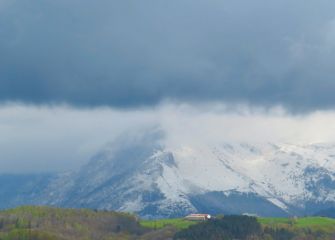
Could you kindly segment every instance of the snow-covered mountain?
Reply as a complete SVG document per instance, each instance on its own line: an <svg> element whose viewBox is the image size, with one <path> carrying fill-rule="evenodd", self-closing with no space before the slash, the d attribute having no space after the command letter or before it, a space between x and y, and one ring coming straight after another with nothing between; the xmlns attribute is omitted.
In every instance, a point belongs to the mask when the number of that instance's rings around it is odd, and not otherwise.
<svg viewBox="0 0 335 240"><path fill-rule="evenodd" d="M85 207L123 211L135 212L145 217L164 217L181 216L191 212L228 213L251 213L266 216L300 215L311 214L323 209L335 206L335 145L329 144L318 144L298 145L283 143L247 144L243 143L220 143L216 145L185 145L174 148L164 147L157 138L151 136L128 141L121 141L108 147L92 158L89 163L76 172L61 174L46 187L43 193L37 198L35 203L71 207Z"/></svg>

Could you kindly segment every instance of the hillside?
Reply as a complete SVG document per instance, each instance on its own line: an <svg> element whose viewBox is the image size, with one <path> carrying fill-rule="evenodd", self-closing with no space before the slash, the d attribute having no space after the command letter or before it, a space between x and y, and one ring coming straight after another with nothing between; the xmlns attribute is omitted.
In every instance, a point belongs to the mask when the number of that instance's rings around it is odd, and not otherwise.
<svg viewBox="0 0 335 240"><path fill-rule="evenodd" d="M255 240L293 240L308 239L331 240L335 233L335 219L315 217L295 219L279 218L261 218L257 219L253 217L239 216L227 216L206 222L192 222L180 219L142 220L133 215L124 213L119 213L107 211L97 211L85 209L67 209L31 206L26 206L0 212L0 240L70 240L74 239L115 240L160 240L183 239L183 240L196 239L200 240L207 239L250 239L251 236Z"/></svg>
<svg viewBox="0 0 335 240"><path fill-rule="evenodd" d="M105 211L98 211L83 209L65 209L45 207L32 207L26 206L0 212L0 240L27 240L32 239L49 240L96 239L106 240L111 239L128 240L137 239L160 239L160 237L166 239L173 236L176 231L174 227L167 227L156 230L151 229L141 226L134 215Z"/></svg>
<svg viewBox="0 0 335 240"><path fill-rule="evenodd" d="M269 240L307 240L311 239L316 240L333 240L335 237L335 219L319 217L289 218L257 218L245 216L225 216L225 217L201 223L187 222L181 219L172 219L168 220L164 219L160 220L142 221L141 224L148 227L157 228L163 228L170 224L180 230L175 234L174 239L181 240L196 240L211 239L216 240L221 239L225 240L238 239Z"/></svg>

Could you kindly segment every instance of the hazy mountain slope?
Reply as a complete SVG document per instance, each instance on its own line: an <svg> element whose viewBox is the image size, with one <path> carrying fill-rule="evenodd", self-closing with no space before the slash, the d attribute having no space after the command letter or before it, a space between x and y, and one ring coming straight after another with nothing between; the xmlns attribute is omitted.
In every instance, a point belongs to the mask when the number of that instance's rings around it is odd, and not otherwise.
<svg viewBox="0 0 335 240"><path fill-rule="evenodd" d="M334 206L335 200L335 166L334 162L335 146L323 144L305 145L279 144L262 144L252 145L236 143L224 144L219 144L215 146L181 146L177 148L161 147L158 135L146 137L114 144L97 155L86 165L77 172L61 175L46 188L43 195L39 197L38 202L45 204L72 207L85 207L123 211L136 212L145 217L162 217L181 216L190 212L203 211L215 213L219 212L228 213L254 213L265 216L299 215L314 213L318 210Z"/></svg>
<svg viewBox="0 0 335 240"><path fill-rule="evenodd" d="M165 152L158 143L158 136L149 136L130 142L128 141L115 144L93 157L89 163L77 172L59 175L58 179L51 183L44 193L37 201L42 204L73 207L86 207L104 209L111 209L120 211L137 212L144 216L170 216L183 215L188 212L195 210L186 198L179 197L171 199L164 194L160 188L159 183L161 183L165 166L173 166L175 163L171 153Z"/></svg>
<svg viewBox="0 0 335 240"><path fill-rule="evenodd" d="M26 174L22 175L18 174L2 174L0 177L0 208L4 209L5 208L11 208L22 205L27 204L34 204L42 192L49 184L53 179L53 174Z"/></svg>
<svg viewBox="0 0 335 240"><path fill-rule="evenodd" d="M327 208L329 209L324 209L314 214L315 216L319 216L331 218L335 218L335 208Z"/></svg>

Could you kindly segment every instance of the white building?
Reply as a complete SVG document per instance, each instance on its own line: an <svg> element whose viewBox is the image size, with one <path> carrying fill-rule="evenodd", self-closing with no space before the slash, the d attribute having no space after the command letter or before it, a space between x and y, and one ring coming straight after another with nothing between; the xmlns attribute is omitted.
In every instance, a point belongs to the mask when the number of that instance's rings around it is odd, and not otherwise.
<svg viewBox="0 0 335 240"><path fill-rule="evenodd" d="M191 221L206 221L211 219L211 215L209 214L191 214L187 216L184 219Z"/></svg>

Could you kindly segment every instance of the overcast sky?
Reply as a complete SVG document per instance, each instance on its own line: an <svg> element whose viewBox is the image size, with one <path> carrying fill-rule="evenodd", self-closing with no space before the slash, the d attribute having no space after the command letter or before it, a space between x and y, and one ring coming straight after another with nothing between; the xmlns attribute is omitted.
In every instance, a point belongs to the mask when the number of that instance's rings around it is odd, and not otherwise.
<svg viewBox="0 0 335 240"><path fill-rule="evenodd" d="M96 151L122 133L141 129L160 128L166 132L169 144L180 144L193 140L197 134L208 142L224 139L251 140L256 135L262 140L317 142L322 141L332 141L335 103L335 2L330 0L173 0L169 1L161 0L100 0L96 1L82 0L0 0L0 172L60 170L75 168L84 162ZM266 134L256 134L262 131L265 125L267 130Z"/></svg>

